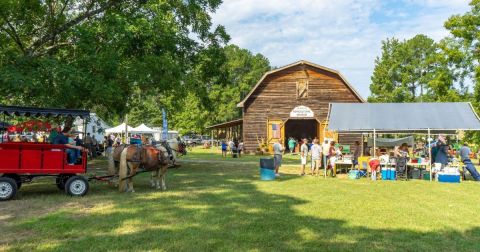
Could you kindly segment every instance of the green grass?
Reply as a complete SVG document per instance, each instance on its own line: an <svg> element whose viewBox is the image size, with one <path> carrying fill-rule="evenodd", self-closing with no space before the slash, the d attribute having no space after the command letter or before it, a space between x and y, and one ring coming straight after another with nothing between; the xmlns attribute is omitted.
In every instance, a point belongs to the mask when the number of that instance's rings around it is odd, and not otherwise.
<svg viewBox="0 0 480 252"><path fill-rule="evenodd" d="M458 184L445 184L423 181L370 181L366 179L353 181L345 178L298 177L298 166L288 165L282 168L284 174L279 180L268 182L259 181L257 166L258 157L250 156L239 159L223 158L206 150L196 149L185 158L181 168L170 170L167 178L168 192L160 192L150 188L147 174L140 175L135 180L136 193L120 193L114 188L102 183L92 183L90 192L85 198L71 198L62 194L48 181L25 185L16 201L0 202L0 250L81 251L143 251L147 250L172 251L288 251L292 250L383 251L403 250L412 251L478 251L480 247L480 184L469 182ZM106 161L96 161L94 168L104 168ZM287 163L297 162L298 157L287 157Z"/></svg>

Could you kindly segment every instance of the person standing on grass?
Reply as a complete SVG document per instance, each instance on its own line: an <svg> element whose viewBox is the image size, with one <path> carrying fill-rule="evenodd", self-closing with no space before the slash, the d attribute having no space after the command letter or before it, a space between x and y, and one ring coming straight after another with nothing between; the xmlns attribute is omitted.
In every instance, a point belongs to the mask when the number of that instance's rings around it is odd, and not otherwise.
<svg viewBox="0 0 480 252"><path fill-rule="evenodd" d="M324 168L326 172L328 160L328 156L330 147L328 140L325 140L323 144L322 145L322 151L323 157L322 161L323 170Z"/></svg>
<svg viewBox="0 0 480 252"><path fill-rule="evenodd" d="M290 137L288 141L288 145L290 153L291 154L293 153L295 148L296 142L294 139L295 138Z"/></svg>
<svg viewBox="0 0 480 252"><path fill-rule="evenodd" d="M301 174L299 175L304 176L305 174L305 167L307 163L308 152L309 152L307 144L307 140L305 137L303 140L302 138L302 143L300 147L300 151L301 167L302 167ZM313 176L313 173L312 174Z"/></svg>
<svg viewBox="0 0 480 252"><path fill-rule="evenodd" d="M472 162L470 158L471 151L466 142L465 142L461 148L460 149L460 157L462 162L464 163L466 170L468 170L474 179L476 181L480 181L480 175L475 167Z"/></svg>
<svg viewBox="0 0 480 252"><path fill-rule="evenodd" d="M244 146L244 144L242 140L240 140L238 146L238 153L240 159Z"/></svg>
<svg viewBox="0 0 480 252"><path fill-rule="evenodd" d="M228 147L225 141L224 140L221 142L222 156L223 157L227 157L227 147Z"/></svg>
<svg viewBox="0 0 480 252"><path fill-rule="evenodd" d="M320 172L322 155L322 148L319 144L319 141L316 137L313 141L313 144L311 148L312 166L312 176L313 176L315 169L316 171L318 176Z"/></svg>
<svg viewBox="0 0 480 252"><path fill-rule="evenodd" d="M85 148L86 148L88 152L88 156L92 157L92 143L93 141L91 135L90 137L90 133L87 133L87 135L84 142L85 146Z"/></svg>
<svg viewBox="0 0 480 252"><path fill-rule="evenodd" d="M273 145L274 157L275 172L275 176L278 177L280 176L279 171L279 169L282 164L282 157L284 150L284 149L281 143L281 139L278 139L276 143Z"/></svg>
<svg viewBox="0 0 480 252"><path fill-rule="evenodd" d="M353 155L353 159L352 161L353 167L354 167L358 165L359 165L358 160L359 156L360 158L361 150L360 143L359 141L355 141L355 150Z"/></svg>
<svg viewBox="0 0 480 252"><path fill-rule="evenodd" d="M96 158L97 150L98 146L98 142L95 136L93 136L92 139L92 158Z"/></svg>

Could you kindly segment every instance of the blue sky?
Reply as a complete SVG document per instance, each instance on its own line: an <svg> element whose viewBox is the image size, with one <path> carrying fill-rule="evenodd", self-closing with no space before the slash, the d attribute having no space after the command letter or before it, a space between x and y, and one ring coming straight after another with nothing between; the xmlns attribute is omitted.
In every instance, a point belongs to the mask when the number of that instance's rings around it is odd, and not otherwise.
<svg viewBox="0 0 480 252"><path fill-rule="evenodd" d="M438 41L449 34L443 27L443 23L452 15L464 13L469 10L468 0L315 0L226 0L213 15L214 23L224 25L232 38L231 43L236 44L255 53L261 53L268 58L273 66L282 66L303 59L340 71L365 99L369 94L370 77L373 71L375 57L379 55L381 41L387 38L394 37L401 39L407 39L419 34L424 34Z"/></svg>

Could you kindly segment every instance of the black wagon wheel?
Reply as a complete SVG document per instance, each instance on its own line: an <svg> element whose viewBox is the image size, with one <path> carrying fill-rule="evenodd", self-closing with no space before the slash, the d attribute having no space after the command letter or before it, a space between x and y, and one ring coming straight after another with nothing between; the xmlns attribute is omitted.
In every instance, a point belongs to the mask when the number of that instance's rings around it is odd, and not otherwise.
<svg viewBox="0 0 480 252"><path fill-rule="evenodd" d="M65 184L65 191L68 195L73 196L83 196L87 194L89 187L89 185L88 180L81 176L73 176L69 178L68 179Z"/></svg>
<svg viewBox="0 0 480 252"><path fill-rule="evenodd" d="M5 175L4 176L4 177L8 177L14 179L17 185L17 191L20 190L20 189L22 185L22 181L19 175L15 174L7 174Z"/></svg>
<svg viewBox="0 0 480 252"><path fill-rule="evenodd" d="M70 176L63 175L59 175L61 176L56 177L56 182L57 188L61 190L62 191L66 190L65 189L65 186L66 182Z"/></svg>
<svg viewBox="0 0 480 252"><path fill-rule="evenodd" d="M14 179L7 177L0 177L0 201L4 201L12 199L16 194L18 189L16 181Z"/></svg>

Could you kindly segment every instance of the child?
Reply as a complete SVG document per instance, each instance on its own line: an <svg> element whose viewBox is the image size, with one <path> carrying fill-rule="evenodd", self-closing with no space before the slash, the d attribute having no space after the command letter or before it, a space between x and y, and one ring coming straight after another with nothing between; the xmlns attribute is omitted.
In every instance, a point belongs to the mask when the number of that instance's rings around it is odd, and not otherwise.
<svg viewBox="0 0 480 252"><path fill-rule="evenodd" d="M226 157L227 155L227 143L226 145L225 141L222 141L221 145L222 151L222 157Z"/></svg>
<svg viewBox="0 0 480 252"><path fill-rule="evenodd" d="M380 166L380 160L377 158L373 158L369 160L369 165L371 169L371 178L372 180L376 180L377 178L377 172Z"/></svg>

